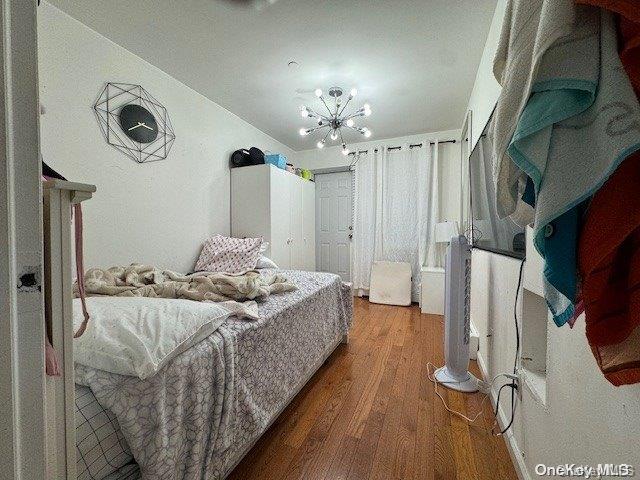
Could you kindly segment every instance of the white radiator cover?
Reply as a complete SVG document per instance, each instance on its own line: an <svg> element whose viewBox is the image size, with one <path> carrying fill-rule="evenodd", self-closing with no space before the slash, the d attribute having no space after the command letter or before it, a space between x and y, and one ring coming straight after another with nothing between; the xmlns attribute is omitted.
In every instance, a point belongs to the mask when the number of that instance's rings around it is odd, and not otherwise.
<svg viewBox="0 0 640 480"><path fill-rule="evenodd" d="M375 261L372 266L370 283L369 302L390 305L406 306L411 305L411 300L412 272L410 263L402 262Z"/></svg>

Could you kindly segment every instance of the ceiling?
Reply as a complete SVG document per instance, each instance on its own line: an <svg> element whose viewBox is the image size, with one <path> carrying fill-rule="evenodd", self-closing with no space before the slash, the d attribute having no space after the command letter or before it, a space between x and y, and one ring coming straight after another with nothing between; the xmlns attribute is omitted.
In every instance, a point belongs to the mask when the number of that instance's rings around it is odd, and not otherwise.
<svg viewBox="0 0 640 480"><path fill-rule="evenodd" d="M124 47L295 150L315 148L316 136L300 137L298 129L314 125L312 120L300 118L299 108L304 103L319 111L322 106L312 93L319 87L325 91L336 84L348 91L355 86L359 92L353 107L369 102L374 113L358 123L373 130L371 140L457 128L461 125L495 6L497 0L191 0L187 1L163 0L49 0L56 6L116 43ZM350 132L347 141L362 140L361 134ZM287 65L292 59L300 64L296 69Z"/></svg>

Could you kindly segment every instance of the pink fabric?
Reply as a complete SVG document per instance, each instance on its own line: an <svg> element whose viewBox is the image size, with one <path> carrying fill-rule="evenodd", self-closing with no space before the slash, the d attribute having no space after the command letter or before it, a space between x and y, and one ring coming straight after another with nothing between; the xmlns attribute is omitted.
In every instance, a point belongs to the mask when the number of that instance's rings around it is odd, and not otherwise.
<svg viewBox="0 0 640 480"><path fill-rule="evenodd" d="M245 239L226 237L222 235L215 235L206 241L203 247L195 267L195 271L202 271L221 272L233 274L241 274L251 270L255 269L260 253L260 248L263 241L262 237L256 238L245 238Z"/></svg>
<svg viewBox="0 0 640 480"><path fill-rule="evenodd" d="M567 323L569 324L570 328L573 328L578 318L585 310L584 302L581 297L579 299L575 306L574 312L570 319L569 319Z"/></svg>
<svg viewBox="0 0 640 480"><path fill-rule="evenodd" d="M59 361L55 350L51 344L48 338L45 333L45 360L46 374L49 376L61 376L61 371L59 365Z"/></svg>
<svg viewBox="0 0 640 480"><path fill-rule="evenodd" d="M45 332L45 371L48 376L61 376L60 364L57 353L51 343ZM75 219L75 232L76 254L76 265L80 267L80 272L83 271L82 250L82 216L80 204L74 205ZM81 294L83 312L85 319L79 330L74 334L74 338L81 336L85 331L89 316L86 309L86 305L84 297L84 281L82 281ZM48 181L53 179L42 174L42 181ZM84 279L83 273L77 277Z"/></svg>
<svg viewBox="0 0 640 480"><path fill-rule="evenodd" d="M74 338L80 337L86 329L89 320L89 316L86 305L84 286L83 246L82 237L82 212L80 203L73 205L74 223L76 270L84 320L77 332L74 333ZM45 332L45 368L47 376L61 376L60 363L56 352ZM42 180L47 181L53 179L42 174Z"/></svg>
<svg viewBox="0 0 640 480"><path fill-rule="evenodd" d="M81 204L73 204L74 214L75 248L77 283L84 319L78 330L74 335L74 339L80 337L85 331L88 324L89 316L86 306L85 291L83 257L82 220L82 213Z"/></svg>

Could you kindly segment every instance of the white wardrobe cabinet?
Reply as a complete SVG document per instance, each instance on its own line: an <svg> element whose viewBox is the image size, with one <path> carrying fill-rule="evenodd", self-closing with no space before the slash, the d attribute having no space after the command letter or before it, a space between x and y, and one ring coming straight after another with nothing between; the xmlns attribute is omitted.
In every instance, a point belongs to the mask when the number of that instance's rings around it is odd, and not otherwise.
<svg viewBox="0 0 640 480"><path fill-rule="evenodd" d="M315 183L268 164L231 169L231 235L235 237L254 237L263 236L265 241L269 243L269 249L266 253L280 268L311 271L315 271Z"/></svg>

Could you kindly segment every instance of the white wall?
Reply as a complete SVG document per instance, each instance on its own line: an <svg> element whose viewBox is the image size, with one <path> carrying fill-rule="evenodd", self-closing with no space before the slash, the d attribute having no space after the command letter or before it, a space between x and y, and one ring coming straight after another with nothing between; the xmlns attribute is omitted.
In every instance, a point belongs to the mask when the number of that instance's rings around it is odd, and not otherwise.
<svg viewBox="0 0 640 480"><path fill-rule="evenodd" d="M394 138L349 144L348 146L352 151L370 150L379 145L397 146L405 144L419 143L428 140L457 140L455 144L448 143L439 145L440 220L459 220L460 198L460 130L449 130ZM297 152L296 166L313 170L348 166L354 156L344 156L339 145L322 149L314 149Z"/></svg>
<svg viewBox="0 0 640 480"><path fill-rule="evenodd" d="M39 66L41 101L47 111L41 118L42 155L45 161L70 180L95 184L98 190L93 199L83 204L85 224L85 267L142 262L182 271L191 269L200 250L201 242L214 233L228 234L230 226L230 177L228 162L230 153L238 148L252 146L283 153L293 160L294 152L223 108L47 3L38 8ZM166 107L176 133L176 141L167 159L148 164L138 164L107 144L100 130L92 107L106 82L139 83Z"/></svg>
<svg viewBox="0 0 640 480"><path fill-rule="evenodd" d="M471 148L474 147L481 134L483 129L489 118L500 94L501 88L495 79L493 73L493 62L501 31L503 18L505 13L507 2L506 0L498 0L479 66L476 75L475 83L470 96L467 111L472 110L472 137Z"/></svg>
<svg viewBox="0 0 640 480"><path fill-rule="evenodd" d="M640 469L640 450L636 442L640 435L640 385L615 388L604 380L589 349L584 332L584 318L580 318L573 330L566 327L560 329L549 323L547 339L547 374L541 381L526 383L512 430L507 439L524 478L537 478L534 467L538 464L556 465L570 463L595 465L599 463L628 463ZM480 335L479 362L489 378L500 372L511 372L515 353L515 332L513 312L520 261L514 259L474 249L472 264L472 287L471 304L472 320ZM491 68L506 1L499 0L469 105L473 113L474 144L499 95L499 86L493 78ZM537 278L541 275L540 260L533 248L527 250L526 278ZM544 341L544 338L526 338L527 322L549 322L549 318L531 316L531 310L525 311L523 343ZM504 398L501 405L503 415L510 412L509 398ZM540 389L528 387L537 384L546 387L546 398L539 396ZM529 286L533 290L539 290L539 286Z"/></svg>

